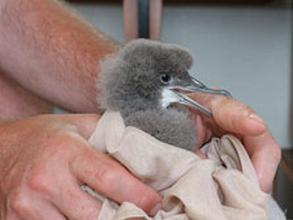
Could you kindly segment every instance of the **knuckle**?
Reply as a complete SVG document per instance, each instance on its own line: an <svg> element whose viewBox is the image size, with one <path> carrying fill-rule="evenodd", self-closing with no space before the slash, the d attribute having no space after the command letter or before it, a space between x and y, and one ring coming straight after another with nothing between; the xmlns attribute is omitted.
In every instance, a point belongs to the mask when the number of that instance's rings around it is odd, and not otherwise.
<svg viewBox="0 0 293 220"><path fill-rule="evenodd" d="M24 191L20 189L10 195L8 202L8 205L12 210L13 211L19 215L22 216L26 215L26 213L30 213L32 210L31 202L29 201L29 197L25 195Z"/></svg>
<svg viewBox="0 0 293 220"><path fill-rule="evenodd" d="M120 172L113 166L114 167L107 165L102 165L104 166L100 166L96 173L95 177L100 181L102 185L107 186L111 185L112 187L116 185L119 180L119 179L121 176Z"/></svg>
<svg viewBox="0 0 293 220"><path fill-rule="evenodd" d="M43 174L37 174L30 178L30 180L28 182L28 187L33 191L46 195L48 195L52 194L52 189L51 185L47 176Z"/></svg>

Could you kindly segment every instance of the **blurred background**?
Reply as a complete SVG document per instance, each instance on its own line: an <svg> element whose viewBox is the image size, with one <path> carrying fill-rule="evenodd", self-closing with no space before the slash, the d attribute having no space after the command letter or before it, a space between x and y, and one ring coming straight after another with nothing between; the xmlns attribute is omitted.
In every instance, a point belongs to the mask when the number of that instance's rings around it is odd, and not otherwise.
<svg viewBox="0 0 293 220"><path fill-rule="evenodd" d="M292 33L293 27L292 0L197 0L169 1L165 0L163 4L161 17L160 36L160 41L179 44L188 48L196 59L192 69L197 78L204 82L209 86L225 88L231 92L234 97L247 104L257 111L267 122L274 136L283 148L283 158L276 181L274 195L278 200L281 206L287 213L289 219L293 219L293 126L292 122L293 118L293 46ZM123 1L103 1L97 0L85 1L72 0L68 3L91 23L116 40L122 43L126 42L123 16L131 17L134 11L123 11Z"/></svg>

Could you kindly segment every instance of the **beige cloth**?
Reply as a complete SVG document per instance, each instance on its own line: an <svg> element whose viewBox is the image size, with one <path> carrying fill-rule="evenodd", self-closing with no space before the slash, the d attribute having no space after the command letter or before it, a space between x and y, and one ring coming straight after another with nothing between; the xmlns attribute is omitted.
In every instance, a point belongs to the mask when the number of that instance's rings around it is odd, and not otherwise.
<svg viewBox="0 0 293 220"><path fill-rule="evenodd" d="M150 217L141 209L130 203L125 202L119 206L113 202L103 198L86 187L83 189L103 202L100 214L98 219L103 220L181 220L243 220L261 220L268 219L267 203L270 197L260 190L254 169L244 148L238 139L231 135L226 135L220 139L215 138L208 144L203 149L209 159L201 159L193 153L161 142L148 134L134 127L126 127L119 113L115 112L106 112L100 120L94 133L89 141L95 146L98 151L108 153L122 163L133 173L160 193L163 197L163 207L155 217ZM273 219L286 219L284 218L269 218Z"/></svg>

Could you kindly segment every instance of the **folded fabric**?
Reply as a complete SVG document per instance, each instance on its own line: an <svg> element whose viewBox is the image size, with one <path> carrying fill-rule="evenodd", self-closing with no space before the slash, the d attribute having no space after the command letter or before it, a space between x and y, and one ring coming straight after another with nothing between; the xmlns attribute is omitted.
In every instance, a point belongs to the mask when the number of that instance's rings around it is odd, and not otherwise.
<svg viewBox="0 0 293 220"><path fill-rule="evenodd" d="M133 204L126 202L119 205L97 194L86 185L82 189L94 196L103 203L98 219L103 220L131 220L135 219L144 220L224 220L246 220L285 219L284 215L275 203L271 201L271 197L260 190L255 171L243 146L237 138L231 135L227 135L220 138L213 138L211 142L203 147L203 152L207 155L207 159L202 159L192 152L161 142L148 134L134 127L126 127L121 116L118 112L106 112L102 117L89 141L98 151L109 154L125 166L145 183L157 190L163 197L162 209L153 217L149 217L144 211Z"/></svg>

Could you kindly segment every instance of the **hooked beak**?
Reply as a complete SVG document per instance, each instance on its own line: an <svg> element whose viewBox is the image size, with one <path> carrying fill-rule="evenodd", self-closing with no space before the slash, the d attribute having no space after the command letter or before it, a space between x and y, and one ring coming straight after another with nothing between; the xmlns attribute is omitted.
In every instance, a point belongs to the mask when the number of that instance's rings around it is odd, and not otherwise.
<svg viewBox="0 0 293 220"><path fill-rule="evenodd" d="M212 117L212 113L209 109L190 98L186 95L184 94L192 92L198 92L210 94L221 95L228 97L232 97L232 95L226 90L221 90L208 88L208 87L198 80L194 78L187 73L183 76L174 80L172 84L166 89L170 91L165 91L163 93L165 92L165 96L167 95L172 98L167 101L168 102L169 100L169 104L165 103L165 107L173 103L177 103L191 107L196 109L204 113L210 117ZM164 98L164 93L163 96Z"/></svg>

